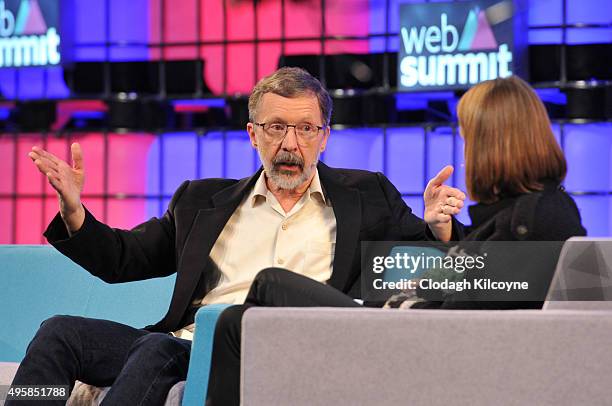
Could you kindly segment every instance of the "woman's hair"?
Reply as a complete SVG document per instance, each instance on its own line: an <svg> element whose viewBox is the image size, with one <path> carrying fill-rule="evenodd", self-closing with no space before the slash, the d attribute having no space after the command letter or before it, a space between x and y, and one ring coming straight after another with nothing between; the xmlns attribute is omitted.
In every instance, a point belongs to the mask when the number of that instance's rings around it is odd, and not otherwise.
<svg viewBox="0 0 612 406"><path fill-rule="evenodd" d="M465 141L465 153L466 187L471 198L477 202L490 203L497 201L502 196L510 196L543 189L542 180L551 179L560 182L565 178L567 167L564 155L552 133L551 125L544 106L532 88L523 80L515 76L486 81L476 85L466 92L459 102L457 109L460 129Z"/></svg>

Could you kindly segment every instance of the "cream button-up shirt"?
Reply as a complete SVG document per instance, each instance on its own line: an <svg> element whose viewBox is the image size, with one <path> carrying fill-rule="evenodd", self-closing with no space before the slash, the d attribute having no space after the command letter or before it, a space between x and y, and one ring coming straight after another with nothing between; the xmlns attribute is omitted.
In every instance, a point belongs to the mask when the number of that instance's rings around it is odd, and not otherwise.
<svg viewBox="0 0 612 406"><path fill-rule="evenodd" d="M222 273L219 284L204 297L192 305L199 306L216 303L239 304L244 302L252 281L260 270L272 266L285 268L324 283L330 278L332 270L336 237L336 221L331 203L324 193L317 170L307 191L289 212L285 212L275 197L267 188L263 171L253 189L239 205L221 232L210 253L210 258ZM177 337L192 339L193 324L175 333Z"/></svg>

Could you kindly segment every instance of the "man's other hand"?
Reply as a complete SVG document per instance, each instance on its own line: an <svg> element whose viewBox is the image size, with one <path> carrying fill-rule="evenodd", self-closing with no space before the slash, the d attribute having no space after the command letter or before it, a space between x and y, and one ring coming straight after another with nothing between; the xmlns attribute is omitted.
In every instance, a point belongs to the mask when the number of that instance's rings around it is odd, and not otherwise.
<svg viewBox="0 0 612 406"><path fill-rule="evenodd" d="M85 212L80 198L84 183L85 178L85 174L82 151L78 143L71 144L72 165L71 165L39 147L34 146L28 154L40 172L46 176L50 184L54 188L58 195L60 214L70 234L74 233L80 229L85 219Z"/></svg>
<svg viewBox="0 0 612 406"><path fill-rule="evenodd" d="M436 176L429 181L424 193L424 206L425 204L424 218L429 227L438 240L445 241L450 240L452 232L452 216L458 214L463 207L466 196L461 190L443 184L450 178L454 170L452 166L448 165L441 170Z"/></svg>

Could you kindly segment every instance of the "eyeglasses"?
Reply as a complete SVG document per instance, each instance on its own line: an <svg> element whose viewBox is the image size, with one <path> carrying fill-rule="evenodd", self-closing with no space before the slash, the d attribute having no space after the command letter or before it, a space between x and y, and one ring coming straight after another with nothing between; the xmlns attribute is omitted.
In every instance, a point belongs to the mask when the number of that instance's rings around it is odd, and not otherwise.
<svg viewBox="0 0 612 406"><path fill-rule="evenodd" d="M280 143L285 137L290 127L294 128L297 138L301 143L306 144L314 140L318 135L319 131L325 128L325 126L318 126L307 123L301 123L293 125L292 124L276 123L252 123L263 128L264 132L269 138L271 142Z"/></svg>

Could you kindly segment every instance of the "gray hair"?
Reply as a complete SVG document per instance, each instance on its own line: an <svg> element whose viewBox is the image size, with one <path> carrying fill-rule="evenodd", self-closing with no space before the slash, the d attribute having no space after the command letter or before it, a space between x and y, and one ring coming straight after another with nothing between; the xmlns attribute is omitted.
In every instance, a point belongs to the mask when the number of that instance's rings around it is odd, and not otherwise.
<svg viewBox="0 0 612 406"><path fill-rule="evenodd" d="M270 75L263 78L256 84L249 98L248 106L249 114L249 120L254 123L258 104L265 93L272 93L288 98L311 94L317 97L324 125L329 125L332 112L332 100L328 92L322 85L319 80L314 77L304 69L296 67L282 67Z"/></svg>

